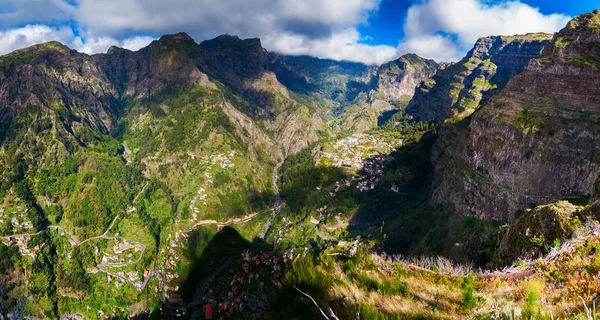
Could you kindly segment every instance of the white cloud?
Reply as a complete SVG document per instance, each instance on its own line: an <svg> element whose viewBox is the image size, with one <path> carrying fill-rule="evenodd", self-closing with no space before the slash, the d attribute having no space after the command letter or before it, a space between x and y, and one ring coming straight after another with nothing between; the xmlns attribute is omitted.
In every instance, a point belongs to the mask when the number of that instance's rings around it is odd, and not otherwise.
<svg viewBox="0 0 600 320"><path fill-rule="evenodd" d="M401 49L410 48L419 54L440 60L457 60L469 49L478 38L493 35L505 35L522 34L532 32L542 32L553 33L564 27L570 18L561 14L544 15L537 9L517 1L511 1L492 4L483 0L429 0L413 6L409 9L404 27L406 38L400 45ZM438 50L440 43L444 44L445 50ZM457 41L451 41L450 36L456 37ZM440 33L448 35L442 37Z"/></svg>
<svg viewBox="0 0 600 320"><path fill-rule="evenodd" d="M135 51L147 46L155 38L146 36L136 36L134 37L127 38L121 41L111 37L86 37L84 41L81 37L77 37L73 40L72 44L75 49L81 52L89 54L95 53L106 52L108 48L114 45Z"/></svg>
<svg viewBox="0 0 600 320"><path fill-rule="evenodd" d="M290 55L310 55L337 60L359 61L368 64L381 64L397 58L397 50L395 47L382 45L378 46L373 46L357 43L360 39L360 35L356 29L348 29L324 39L309 39L300 35L286 34L279 34L273 37L268 37L263 40L264 46L279 53Z"/></svg>
<svg viewBox="0 0 600 320"><path fill-rule="evenodd" d="M45 25L26 25L25 27L0 31L0 54L4 54L18 49L48 41L59 41L63 43L67 43L73 39L73 33L70 27L64 27L56 29L51 28Z"/></svg>
<svg viewBox="0 0 600 320"><path fill-rule="evenodd" d="M136 51L150 44L155 38L147 36L138 36L134 37L128 38L122 41L122 47L129 50Z"/></svg>
<svg viewBox="0 0 600 320"><path fill-rule="evenodd" d="M195 1L183 0L164 1L160 0L76 0L74 5L68 3L64 0L60 0L60 7L86 28L86 34L96 40L87 40L88 44L81 47L85 51L97 52L106 47L106 37L118 38L125 34L140 32L158 35L185 31L198 41L212 38L225 33L238 35L243 38L259 37L268 50L288 54L308 54L326 58L341 59L371 63L381 63L395 58L396 52L395 48L388 46L371 46L358 43L362 36L356 31L359 25L367 22L369 15L378 9L380 0L235 0L222 1L202 0Z"/></svg>
<svg viewBox="0 0 600 320"><path fill-rule="evenodd" d="M380 64L406 53L413 53L440 61L458 60L472 47L477 38L490 35L506 35L540 31L555 32L564 26L569 18L561 14L544 15L537 9L517 1L492 2L492 0L417 0L405 15L398 13L398 26L403 25L406 36L396 47L384 45L372 46L360 42L368 36L358 32L360 26L379 10L380 0L114 0L0 0L6 7L0 14L0 29L33 21L55 25L63 23L75 26L81 38L76 38L69 27L51 28L41 24L0 32L0 53L42 41L58 40L86 53L105 52L112 44L135 50L147 45L153 38L139 34L159 36L167 33L186 32L199 42L225 33L238 35L243 38L260 37L268 50L286 54L305 54L332 59L358 61L370 64Z"/></svg>
<svg viewBox="0 0 600 320"><path fill-rule="evenodd" d="M415 53L422 57L433 59L438 62L443 61L454 61L461 58L464 54L450 38L435 34L433 35L426 35L415 37L411 37L400 43L398 47L398 52L403 54L406 53Z"/></svg>

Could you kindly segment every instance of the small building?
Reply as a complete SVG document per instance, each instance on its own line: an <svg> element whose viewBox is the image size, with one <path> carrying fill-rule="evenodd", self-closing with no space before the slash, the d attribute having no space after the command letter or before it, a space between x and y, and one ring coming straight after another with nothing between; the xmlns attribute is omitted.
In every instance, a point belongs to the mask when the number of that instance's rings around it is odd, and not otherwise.
<svg viewBox="0 0 600 320"><path fill-rule="evenodd" d="M183 305L184 299L183 301L183 296L180 294L172 294L167 299L170 304L175 305Z"/></svg>
<svg viewBox="0 0 600 320"><path fill-rule="evenodd" d="M211 320L213 315L213 307L212 303L209 303L205 305L205 315L204 319L209 320Z"/></svg>

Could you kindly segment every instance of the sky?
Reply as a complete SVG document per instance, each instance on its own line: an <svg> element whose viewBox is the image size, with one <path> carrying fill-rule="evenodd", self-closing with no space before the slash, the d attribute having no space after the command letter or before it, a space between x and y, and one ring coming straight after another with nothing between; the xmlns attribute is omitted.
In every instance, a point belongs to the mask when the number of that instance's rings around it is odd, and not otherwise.
<svg viewBox="0 0 600 320"><path fill-rule="evenodd" d="M166 33L186 32L198 42L224 34L238 35L242 38L260 38L263 45L269 51L292 55L304 54L324 58L362 62L368 64L380 64L397 58L406 53L413 53L438 61L457 61L470 49L478 38L491 35L509 35L533 32L558 32L573 17L600 7L600 0L518 0L514 1L496 0L0 0L0 55L41 42L55 40L81 52L90 54L104 52L113 45L136 51Z"/></svg>

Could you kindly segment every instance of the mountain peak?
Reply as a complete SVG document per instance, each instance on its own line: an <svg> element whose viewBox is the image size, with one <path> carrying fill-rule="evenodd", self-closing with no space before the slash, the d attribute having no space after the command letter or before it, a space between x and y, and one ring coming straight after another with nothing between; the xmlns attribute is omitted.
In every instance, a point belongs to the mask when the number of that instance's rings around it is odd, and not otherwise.
<svg viewBox="0 0 600 320"><path fill-rule="evenodd" d="M117 45L113 45L107 50L107 54L116 54L118 53L130 51L130 50L116 46Z"/></svg>
<svg viewBox="0 0 600 320"><path fill-rule="evenodd" d="M180 43L185 43L194 42L193 38L190 37L187 33L183 32L178 32L180 33L162 35L158 41L161 43L167 44Z"/></svg>
<svg viewBox="0 0 600 320"><path fill-rule="evenodd" d="M570 65L596 69L600 69L600 63L596 57L600 56L600 9L593 12L583 14L569 21L566 27L557 33L552 40L544 50L541 58L531 62L530 69L540 70L545 65L550 65L559 61Z"/></svg>
<svg viewBox="0 0 600 320"><path fill-rule="evenodd" d="M225 34L210 40L206 40L200 43L201 46L207 49L221 49L225 48L254 49L258 49L262 51L263 49L260 39L256 38L242 39L235 35Z"/></svg>

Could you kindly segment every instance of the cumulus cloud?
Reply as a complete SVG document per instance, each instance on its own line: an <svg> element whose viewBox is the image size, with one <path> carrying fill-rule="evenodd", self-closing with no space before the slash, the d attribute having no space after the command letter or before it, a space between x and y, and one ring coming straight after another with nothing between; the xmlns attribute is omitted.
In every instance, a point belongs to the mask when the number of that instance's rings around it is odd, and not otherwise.
<svg viewBox="0 0 600 320"><path fill-rule="evenodd" d="M560 14L543 15L538 9L517 1L502 2L494 4L481 0L429 0L413 6L409 9L404 26L404 30L406 38L399 46L401 51L412 50L416 53L442 61L460 59L479 37L494 35L507 35L522 34L532 32L542 32L553 33L565 26L570 17Z"/></svg>
<svg viewBox="0 0 600 320"><path fill-rule="evenodd" d="M67 18L66 13L61 10L59 6L57 6L55 0L0 0L0 28L10 28L16 26L16 25L21 26L25 23L34 22L37 24L45 24L54 21L61 20Z"/></svg>
<svg viewBox="0 0 600 320"><path fill-rule="evenodd" d="M314 39L292 34L281 34L264 38L263 43L267 48L283 54L292 55L310 55L337 60L359 61L368 64L380 64L395 59L397 55L397 48L385 45L373 46L359 43L360 35L356 29L348 29L343 31L322 39Z"/></svg>
<svg viewBox="0 0 600 320"><path fill-rule="evenodd" d="M55 28L51 28L45 25L26 25L25 27L0 31L0 54L4 54L18 49L48 41L59 41L63 43L69 43L73 37L73 33L71 27Z"/></svg>
<svg viewBox="0 0 600 320"><path fill-rule="evenodd" d="M439 62L446 61L455 61L465 55L460 49L450 38L435 34L431 35L423 35L415 37L410 37L400 43L398 47L398 54L411 53L415 53L422 57L433 59Z"/></svg>
<svg viewBox="0 0 600 320"><path fill-rule="evenodd" d="M89 54L102 52L106 52L108 48L114 45L135 51L147 46L151 41L156 40L152 37L146 36L136 36L120 40L110 37L86 37L85 40L79 36L75 38L72 44L75 49L81 52Z"/></svg>
<svg viewBox="0 0 600 320"><path fill-rule="evenodd" d="M238 35L243 38L260 37L268 50L286 54L306 54L330 59L356 61L372 64L380 64L406 53L413 53L440 61L458 60L472 47L477 38L490 35L505 35L540 31L555 32L565 25L569 18L561 14L543 15L539 10L518 1L490 0L412 0L416 2L406 13L398 12L397 25L405 31L405 38L400 40L397 46L379 45L368 45L360 42L369 35L359 34L360 26L368 22L370 17L377 13L381 0L133 0L0 0L3 6L0 12L0 28L9 30L0 33L0 53L41 41L58 40L86 53L105 52L112 44L135 50L147 45L153 38L146 35L160 36L167 33L186 32L199 42L225 33ZM23 28L19 27L28 22L37 23ZM64 27L52 28L43 24ZM75 32L66 26L72 26Z"/></svg>
<svg viewBox="0 0 600 320"><path fill-rule="evenodd" d="M307 54L331 59L357 61L373 64L382 63L394 58L397 53L395 48L390 46L371 46L360 43L361 36L357 30L357 26L367 22L370 15L376 12L381 0L237 0L221 1L201 0L197 1L181 0L164 1L160 0L80 0L70 1L60 0L60 9L84 24L90 36L96 38L99 43L90 43L84 50L92 50L105 47L106 35L117 38L122 35L134 32L152 33L157 35L185 31L198 41L212 38L225 33L238 35L243 38L260 37L267 49L284 54Z"/></svg>

